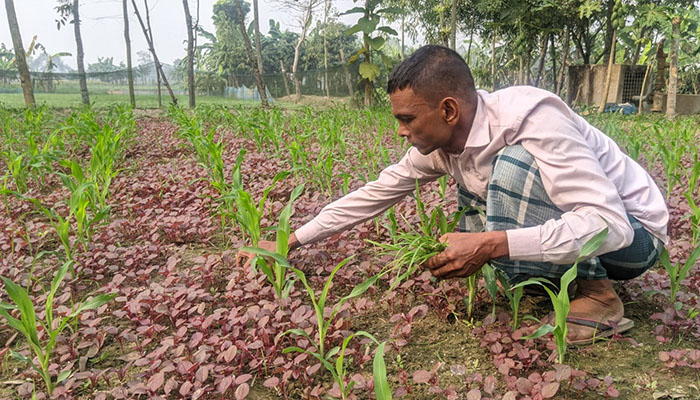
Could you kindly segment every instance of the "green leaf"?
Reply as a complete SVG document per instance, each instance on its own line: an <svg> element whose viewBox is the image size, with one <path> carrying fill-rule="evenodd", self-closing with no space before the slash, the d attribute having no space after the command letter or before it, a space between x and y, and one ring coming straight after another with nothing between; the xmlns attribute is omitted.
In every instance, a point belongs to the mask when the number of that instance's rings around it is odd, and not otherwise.
<svg viewBox="0 0 700 400"><path fill-rule="evenodd" d="M92 298L80 304L68 317L68 319L74 318L84 311L98 308L112 300L118 295L116 294L103 294Z"/></svg>
<svg viewBox="0 0 700 400"><path fill-rule="evenodd" d="M10 280L4 277L0 277L5 283L7 293L13 302L17 305L20 310L21 315L20 319L28 338L33 344L38 345L39 341L37 334L36 321L34 306L25 290Z"/></svg>
<svg viewBox="0 0 700 400"><path fill-rule="evenodd" d="M350 36L359 32L363 29L362 28L359 24L356 24L346 30L345 33L346 36Z"/></svg>
<svg viewBox="0 0 700 400"><path fill-rule="evenodd" d="M267 257L274 259L278 263L286 267L291 267L291 266L285 257L277 253L272 252L256 247L243 247L239 250L252 253Z"/></svg>
<svg viewBox="0 0 700 400"><path fill-rule="evenodd" d="M69 369L62 372L58 375L56 382L57 385L69 377L72 373L73 372Z"/></svg>
<svg viewBox="0 0 700 400"><path fill-rule="evenodd" d="M590 239L583 245L578 258L579 260L587 258L591 256L604 242L608 235L608 229L607 227Z"/></svg>
<svg viewBox="0 0 700 400"><path fill-rule="evenodd" d="M339 16L347 15L352 14L360 13L364 14L366 12L365 8L361 7L354 7L339 14Z"/></svg>
<svg viewBox="0 0 700 400"><path fill-rule="evenodd" d="M391 390L390 390L386 374L386 367L384 359L384 349L385 343L383 342L377 348L373 361L373 372L375 392L377 400L392 400Z"/></svg>
<svg viewBox="0 0 700 400"><path fill-rule="evenodd" d="M556 327L549 324L546 324L541 326L532 335L522 337L522 339L535 339L543 336L549 333L550 333L554 332L557 328Z"/></svg>
<svg viewBox="0 0 700 400"><path fill-rule="evenodd" d="M359 66L359 73L363 78L373 82L379 76L380 72L379 67L375 64L370 63L364 60Z"/></svg>
<svg viewBox="0 0 700 400"><path fill-rule="evenodd" d="M376 28L380 21L380 18L376 16L374 17L370 16L369 18L365 17L361 17L358 22L356 26L359 26L360 30L366 34L371 34Z"/></svg>
<svg viewBox="0 0 700 400"><path fill-rule="evenodd" d="M394 36L398 36L398 32L392 28L388 26L384 26L377 28L377 30Z"/></svg>
<svg viewBox="0 0 700 400"><path fill-rule="evenodd" d="M378 37L372 38L367 38L368 42L372 48L376 50L380 50L384 46L385 40L383 37L379 36Z"/></svg>

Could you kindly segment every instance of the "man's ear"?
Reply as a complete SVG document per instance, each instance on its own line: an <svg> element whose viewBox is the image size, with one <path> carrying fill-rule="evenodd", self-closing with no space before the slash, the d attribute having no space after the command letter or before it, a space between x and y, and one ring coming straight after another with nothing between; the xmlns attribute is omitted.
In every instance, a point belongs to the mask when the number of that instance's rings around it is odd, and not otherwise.
<svg viewBox="0 0 700 400"><path fill-rule="evenodd" d="M441 103L441 109L443 118L448 125L455 125L459 119L460 108L459 107L459 103L454 97L448 97L443 99Z"/></svg>

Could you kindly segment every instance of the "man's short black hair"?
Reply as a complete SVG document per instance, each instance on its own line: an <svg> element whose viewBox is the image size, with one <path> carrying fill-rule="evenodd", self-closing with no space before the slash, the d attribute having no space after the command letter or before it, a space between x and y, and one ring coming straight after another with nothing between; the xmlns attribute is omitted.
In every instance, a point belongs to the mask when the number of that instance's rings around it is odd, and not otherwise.
<svg viewBox="0 0 700 400"><path fill-rule="evenodd" d="M469 68L465 61L458 53L446 47L435 45L427 45L418 49L409 57L397 65L391 75L388 82L387 90L390 95L398 90L409 88L429 102L432 106L437 106L442 99L449 96L457 97L470 102L474 101L475 95L474 82Z"/></svg>

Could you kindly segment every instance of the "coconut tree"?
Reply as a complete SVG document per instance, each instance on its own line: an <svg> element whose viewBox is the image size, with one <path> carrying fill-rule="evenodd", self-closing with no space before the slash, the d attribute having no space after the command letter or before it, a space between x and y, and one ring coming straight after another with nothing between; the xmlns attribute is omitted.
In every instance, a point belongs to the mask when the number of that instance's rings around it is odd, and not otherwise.
<svg viewBox="0 0 700 400"><path fill-rule="evenodd" d="M26 106L31 107L35 107L35 101L31 83L31 79L26 60L15 10L13 0L5 0L5 5L7 13L9 26L15 52L15 62L18 68Z"/></svg>

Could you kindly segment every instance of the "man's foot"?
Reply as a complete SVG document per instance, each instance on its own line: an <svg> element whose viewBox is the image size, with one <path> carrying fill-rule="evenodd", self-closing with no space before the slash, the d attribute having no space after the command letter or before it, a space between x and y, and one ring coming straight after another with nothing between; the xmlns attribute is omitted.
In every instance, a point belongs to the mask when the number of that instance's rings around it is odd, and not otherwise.
<svg viewBox="0 0 700 400"><path fill-rule="evenodd" d="M623 320L624 310L622 302L616 293L610 280L585 280L579 279L575 297L570 303L570 311L569 316L572 320L568 325L567 341L571 343L584 342L595 336L600 336L601 331L611 323L616 324ZM554 315L553 313L543 320L543 324L554 324ZM575 323L576 319L593 321L593 324L581 324ZM602 324L597 328L587 325L595 325L596 321Z"/></svg>

